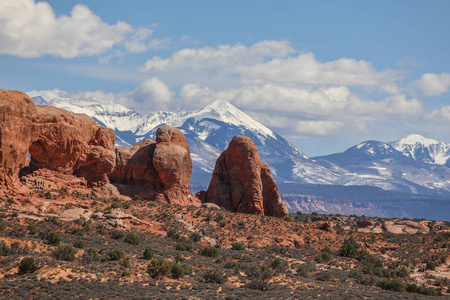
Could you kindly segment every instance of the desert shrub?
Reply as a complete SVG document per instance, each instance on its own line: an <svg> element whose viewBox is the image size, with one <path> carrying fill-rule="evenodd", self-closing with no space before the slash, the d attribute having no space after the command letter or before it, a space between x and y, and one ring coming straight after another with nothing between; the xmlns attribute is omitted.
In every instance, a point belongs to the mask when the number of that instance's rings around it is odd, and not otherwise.
<svg viewBox="0 0 450 300"><path fill-rule="evenodd" d="M162 259L155 259L150 262L147 267L147 271L151 277L156 279L161 278L162 280L163 276L167 275L171 272L171 268L170 264L166 261Z"/></svg>
<svg viewBox="0 0 450 300"><path fill-rule="evenodd" d="M333 257L332 251L331 250L328 246L324 246L320 254L314 257L314 260L318 263L328 263Z"/></svg>
<svg viewBox="0 0 450 300"><path fill-rule="evenodd" d="M330 272L328 271L322 271L317 274L316 273L315 279L322 281L329 281L331 277Z"/></svg>
<svg viewBox="0 0 450 300"><path fill-rule="evenodd" d="M59 236L56 232L52 232L47 236L47 240L46 238L48 244L53 245L59 245L61 240Z"/></svg>
<svg viewBox="0 0 450 300"><path fill-rule="evenodd" d="M45 199L52 199L52 194L50 192L46 192L44 195Z"/></svg>
<svg viewBox="0 0 450 300"><path fill-rule="evenodd" d="M121 273L121 277L130 277L131 276L129 272L128 271L124 271Z"/></svg>
<svg viewBox="0 0 450 300"><path fill-rule="evenodd" d="M62 245L55 249L52 253L55 258L59 260L68 261L75 261L76 257L75 254L76 252L71 246L67 245Z"/></svg>
<svg viewBox="0 0 450 300"><path fill-rule="evenodd" d="M185 269L179 264L173 264L171 268L171 273L174 279L175 278L182 278L185 274Z"/></svg>
<svg viewBox="0 0 450 300"><path fill-rule="evenodd" d="M97 224L96 229L97 233L98 233L103 236L107 234L107 230L105 225L103 224Z"/></svg>
<svg viewBox="0 0 450 300"><path fill-rule="evenodd" d="M84 249L85 245L86 244L82 241L77 241L73 243L73 246L80 249Z"/></svg>
<svg viewBox="0 0 450 300"><path fill-rule="evenodd" d="M244 244L237 242L236 242L232 244L232 249L235 250L244 250L245 248Z"/></svg>
<svg viewBox="0 0 450 300"><path fill-rule="evenodd" d="M289 264L286 260L277 257L272 261L271 266L276 272L282 272L286 271L287 268L288 270Z"/></svg>
<svg viewBox="0 0 450 300"><path fill-rule="evenodd" d="M435 270L436 266L436 264L432 261L428 260L427 262L426 260L426 268L429 270Z"/></svg>
<svg viewBox="0 0 450 300"><path fill-rule="evenodd" d="M394 279L385 279L378 282L377 285L378 286L385 290L389 290L399 292L404 292L406 291L406 287L403 281L397 278L392 278Z"/></svg>
<svg viewBox="0 0 450 300"><path fill-rule="evenodd" d="M203 278L206 283L215 283L222 284L228 281L228 278L226 274L221 270L217 269L212 269L214 270L208 270L204 273L203 274Z"/></svg>
<svg viewBox="0 0 450 300"><path fill-rule="evenodd" d="M107 259L110 261L116 261L121 259L125 256L123 251L121 250L116 249L109 251L107 255Z"/></svg>
<svg viewBox="0 0 450 300"><path fill-rule="evenodd" d="M27 229L30 235L35 235L38 231L38 230L37 226L33 224L29 224L27 227Z"/></svg>
<svg viewBox="0 0 450 300"><path fill-rule="evenodd" d="M268 281L272 278L273 274L270 270L263 268L262 268L254 274L254 278L248 283L244 286L246 287L252 289L264 291L268 289Z"/></svg>
<svg viewBox="0 0 450 300"><path fill-rule="evenodd" d="M410 274L409 270L404 266L401 266L401 267L395 270L394 272L397 277L402 278L404 279L409 278Z"/></svg>
<svg viewBox="0 0 450 300"><path fill-rule="evenodd" d="M297 266L297 268L296 273L297 271L297 275L307 278L311 277L310 276L310 270L307 265L308 264L304 263Z"/></svg>
<svg viewBox="0 0 450 300"><path fill-rule="evenodd" d="M95 249L91 248L89 248L84 254L82 258L82 263L85 264L89 264L93 262L96 262L100 260L100 257L98 253Z"/></svg>
<svg viewBox="0 0 450 300"><path fill-rule="evenodd" d="M123 231L119 230L114 230L113 232L112 230L111 237L114 239L122 239L125 235L125 233Z"/></svg>
<svg viewBox="0 0 450 300"><path fill-rule="evenodd" d="M152 249L150 248L146 248L143 253L143 255L144 259L149 260L153 258L154 257L154 253Z"/></svg>
<svg viewBox="0 0 450 300"><path fill-rule="evenodd" d="M201 254L204 256L213 257L218 257L220 254L220 250L217 248L211 246L207 246L202 250Z"/></svg>
<svg viewBox="0 0 450 300"><path fill-rule="evenodd" d="M60 191L59 189L59 194L62 196L64 196L68 194L68 188L66 187L61 187Z"/></svg>
<svg viewBox="0 0 450 300"><path fill-rule="evenodd" d="M386 248L384 247L380 247L379 250L381 254L385 254L386 252Z"/></svg>
<svg viewBox="0 0 450 300"><path fill-rule="evenodd" d="M7 225L4 221L0 220L0 231L4 231L6 229Z"/></svg>
<svg viewBox="0 0 450 300"><path fill-rule="evenodd" d="M0 256L7 256L12 254L11 248L3 241L0 244Z"/></svg>
<svg viewBox="0 0 450 300"><path fill-rule="evenodd" d="M141 241L138 235L132 232L128 232L124 237L124 242L137 246L141 244Z"/></svg>
<svg viewBox="0 0 450 300"><path fill-rule="evenodd" d="M198 233L197 232L193 232L190 236L190 240L193 242L198 242L200 241L202 236Z"/></svg>
<svg viewBox="0 0 450 300"><path fill-rule="evenodd" d="M426 287L416 286L418 285L411 283L413 284L407 284L406 287L406 291L410 293L415 293L432 296L438 296L439 294L435 289L431 287L425 288Z"/></svg>
<svg viewBox="0 0 450 300"><path fill-rule="evenodd" d="M175 248L176 250L181 251L191 251L192 249L192 244L183 242L177 242Z"/></svg>
<svg viewBox="0 0 450 300"><path fill-rule="evenodd" d="M226 220L220 220L219 222L219 226L222 228L226 226L227 222Z"/></svg>
<svg viewBox="0 0 450 300"><path fill-rule="evenodd" d="M27 257L22 259L19 265L19 274L32 273L33 273L38 269L38 265L34 258L30 257Z"/></svg>
<svg viewBox="0 0 450 300"><path fill-rule="evenodd" d="M343 244L339 250L338 255L341 256L345 257L356 258L360 255L360 251L359 250L360 246L353 237L348 238L350 239L344 239L344 243Z"/></svg>

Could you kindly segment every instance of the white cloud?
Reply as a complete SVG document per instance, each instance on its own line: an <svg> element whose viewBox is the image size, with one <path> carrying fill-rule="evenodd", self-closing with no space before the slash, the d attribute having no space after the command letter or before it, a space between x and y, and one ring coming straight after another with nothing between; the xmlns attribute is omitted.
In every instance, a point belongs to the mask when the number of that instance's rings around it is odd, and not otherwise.
<svg viewBox="0 0 450 300"><path fill-rule="evenodd" d="M377 71L370 62L345 58L327 62L321 62L315 59L314 54L307 53L292 57L288 55L296 52L287 41L265 40L248 47L239 43L233 46L229 45L220 45L214 48L210 47L198 48L185 48L174 53L168 58L154 57L146 61L142 71L158 74L174 71L187 70L191 73L195 72L198 77L198 71L209 72L225 73L230 77L240 77L241 82L245 84L263 84L268 83L314 85L335 85L358 86L377 88L381 91L393 94L400 92L395 83L399 78L399 72L392 70Z"/></svg>
<svg viewBox="0 0 450 300"><path fill-rule="evenodd" d="M34 58L49 55L66 58L70 58L103 54L118 45L123 45L128 52L135 53L145 52L148 48L147 39L152 33L152 29L144 28L135 28L124 22L118 22L113 25L103 22L100 17L94 14L86 5L76 4L69 15L56 16L51 6L46 2L36 2L32 0L15 0L13 1L0 1L0 54L6 54L28 58Z"/></svg>
<svg viewBox="0 0 450 300"><path fill-rule="evenodd" d="M434 110L426 116L427 120L429 121L433 121L446 123L450 123L450 106L445 106L441 108Z"/></svg>
<svg viewBox="0 0 450 300"><path fill-rule="evenodd" d="M216 48L208 47L196 49L186 48L173 53L171 57L166 59L155 57L146 61L143 71L148 72L152 71L159 72L166 72L171 70L188 68L196 70L203 69L219 68L227 70L241 64L251 64L262 63L266 57L284 57L294 51L288 41L261 41L249 47L239 43L233 46L227 45L220 45Z"/></svg>
<svg viewBox="0 0 450 300"><path fill-rule="evenodd" d="M180 104L184 108L190 110L200 109L216 99L216 94L212 89L208 88L201 88L199 84L185 84L181 89L179 93L180 97Z"/></svg>
<svg viewBox="0 0 450 300"><path fill-rule="evenodd" d="M28 96L31 98L35 97L40 96L46 101L48 102L55 98L63 97L67 97L69 95L66 91L62 91L58 89L53 89L51 90L43 90L37 91L39 90L34 90L27 92Z"/></svg>
<svg viewBox="0 0 450 300"><path fill-rule="evenodd" d="M450 85L450 73L443 73L439 74L431 73L425 73L417 82L416 80L415 86L426 96L439 96L444 93L448 92Z"/></svg>

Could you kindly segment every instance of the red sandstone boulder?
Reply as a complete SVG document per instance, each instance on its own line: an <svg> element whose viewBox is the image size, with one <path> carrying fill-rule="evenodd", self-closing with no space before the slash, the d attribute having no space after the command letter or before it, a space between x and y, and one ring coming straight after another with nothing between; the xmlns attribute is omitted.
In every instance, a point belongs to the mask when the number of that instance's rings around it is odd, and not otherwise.
<svg viewBox="0 0 450 300"><path fill-rule="evenodd" d="M278 188L273 178L270 174L269 166L265 163L261 163L258 151L253 142L250 138L238 135L233 138L229 145L228 149L221 154L217 160L211 181L205 196L206 202L212 202L231 211L253 214L257 214L281 217L288 215L288 211L278 192Z"/></svg>
<svg viewBox="0 0 450 300"><path fill-rule="evenodd" d="M128 195L133 196L137 194L147 199L164 201L168 203L189 204L200 201L197 198L191 195L189 186L192 169L192 161L190 157L190 149L183 134L179 129L166 125L159 127L156 133L156 142L149 140L145 140L131 147L124 147L116 149L116 160L117 164L115 170L110 176L111 181L119 184L118 187L121 192Z"/></svg>
<svg viewBox="0 0 450 300"><path fill-rule="evenodd" d="M71 174L86 178L90 184L99 184L101 185L109 183L107 176L114 168L115 164L114 142L115 136L113 131L100 126L91 118L84 114L75 114L63 109L50 106L37 106L37 119L33 126L33 133L30 147L31 161L31 165L33 169L44 168L57 171L64 174Z"/></svg>
<svg viewBox="0 0 450 300"><path fill-rule="evenodd" d="M90 185L109 183L107 174L113 170L115 163L114 144L115 136L112 130L104 128L96 124L94 120L83 114L74 114L65 110L49 106L35 106L32 100L24 93L17 91L5 91L0 89L0 186L15 190L20 187L19 172L30 164L32 170L43 168L53 170L65 174L84 177ZM31 162L27 155L31 155Z"/></svg>
<svg viewBox="0 0 450 300"><path fill-rule="evenodd" d="M31 139L31 133L32 129L31 124L36 120L36 110L33 102L25 93L18 91L7 91L0 89L0 187L16 189L20 186L19 175L19 171L28 164L28 151Z"/></svg>

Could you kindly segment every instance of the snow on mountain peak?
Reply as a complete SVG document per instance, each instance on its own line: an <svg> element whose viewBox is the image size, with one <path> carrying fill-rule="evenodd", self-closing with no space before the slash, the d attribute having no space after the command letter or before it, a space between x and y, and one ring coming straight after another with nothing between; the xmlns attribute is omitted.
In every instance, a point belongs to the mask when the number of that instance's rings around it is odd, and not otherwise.
<svg viewBox="0 0 450 300"><path fill-rule="evenodd" d="M256 121L227 101L225 100L216 100L204 108L197 111L193 113L190 117L192 117L197 121L206 118L210 118L238 126L243 126L260 133L271 137L277 139L276 135L268 128Z"/></svg>
<svg viewBox="0 0 450 300"><path fill-rule="evenodd" d="M426 138L420 135L416 134L411 134L397 141L389 143L396 149L406 155L414 159L425 163L440 164L445 164L450 157L450 144L432 139Z"/></svg>
<svg viewBox="0 0 450 300"><path fill-rule="evenodd" d="M424 145L424 146L428 146L441 143L438 141L433 139L425 138L424 136L417 134L411 134L397 141L396 143L401 144L412 145L419 144L417 143Z"/></svg>

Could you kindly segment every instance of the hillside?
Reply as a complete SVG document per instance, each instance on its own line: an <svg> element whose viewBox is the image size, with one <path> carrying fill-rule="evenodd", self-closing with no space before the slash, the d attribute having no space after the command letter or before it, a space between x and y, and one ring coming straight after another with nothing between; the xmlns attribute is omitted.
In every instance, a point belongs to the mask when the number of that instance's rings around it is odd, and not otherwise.
<svg viewBox="0 0 450 300"><path fill-rule="evenodd" d="M358 217L345 217L340 215L294 214L284 219L233 213L214 208L172 205L155 202L143 202L137 199L107 197L98 190L87 200L85 190L61 189L59 193L36 191L29 195L19 195L2 200L0 227L2 259L0 265L0 293L3 298L122 298L137 299L145 296L151 299L210 298L221 299L312 298L321 297L339 299L357 298L376 299L423 299L430 295L442 294L448 298L450 274L448 270L450 261L448 223L417 220ZM167 268L156 268L158 263L167 264ZM27 257L28 265L23 262Z"/></svg>

